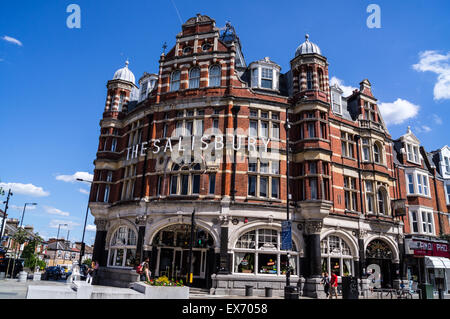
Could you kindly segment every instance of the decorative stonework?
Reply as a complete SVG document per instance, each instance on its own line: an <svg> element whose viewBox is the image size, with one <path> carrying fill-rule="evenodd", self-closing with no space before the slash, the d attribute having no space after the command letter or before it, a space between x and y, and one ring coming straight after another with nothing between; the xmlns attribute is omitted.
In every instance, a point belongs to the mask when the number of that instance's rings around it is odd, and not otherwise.
<svg viewBox="0 0 450 319"><path fill-rule="evenodd" d="M106 231L107 229L107 220L103 219L95 219L94 224L95 222L96 228L96 230L99 231Z"/></svg>
<svg viewBox="0 0 450 319"><path fill-rule="evenodd" d="M356 236L357 234L358 239L365 239L367 236L367 231L363 229L360 229L356 231Z"/></svg>
<svg viewBox="0 0 450 319"><path fill-rule="evenodd" d="M323 226L323 221L321 220L319 221L307 221L306 224L306 232L311 235L314 234L320 234L321 231Z"/></svg>

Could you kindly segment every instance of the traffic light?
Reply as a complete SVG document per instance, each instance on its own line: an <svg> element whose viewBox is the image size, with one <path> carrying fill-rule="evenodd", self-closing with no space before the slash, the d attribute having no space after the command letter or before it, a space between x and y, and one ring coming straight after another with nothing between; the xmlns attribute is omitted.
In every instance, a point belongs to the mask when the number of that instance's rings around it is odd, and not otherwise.
<svg viewBox="0 0 450 319"><path fill-rule="evenodd" d="M84 256L85 252L85 243L83 243L85 242L81 243L80 254L82 256Z"/></svg>

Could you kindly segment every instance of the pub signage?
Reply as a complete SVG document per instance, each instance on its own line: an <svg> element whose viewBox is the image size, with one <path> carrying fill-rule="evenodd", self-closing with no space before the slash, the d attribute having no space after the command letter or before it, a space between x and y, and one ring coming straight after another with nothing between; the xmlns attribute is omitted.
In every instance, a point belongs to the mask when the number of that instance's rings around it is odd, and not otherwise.
<svg viewBox="0 0 450 319"><path fill-rule="evenodd" d="M414 251L414 255L421 256L432 256L445 257L450 258L450 251L448 243L433 242L421 240L411 240L409 243L409 249Z"/></svg>

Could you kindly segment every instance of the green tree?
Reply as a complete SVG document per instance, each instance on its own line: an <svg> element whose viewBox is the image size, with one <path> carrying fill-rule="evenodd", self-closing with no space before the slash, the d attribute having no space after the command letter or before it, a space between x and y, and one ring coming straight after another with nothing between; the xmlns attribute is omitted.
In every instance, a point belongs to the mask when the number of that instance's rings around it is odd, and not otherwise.
<svg viewBox="0 0 450 319"><path fill-rule="evenodd" d="M13 278L15 265L17 257L17 249L23 244L29 240L29 234L23 229L21 228L20 227L12 237L14 241L15 248L14 255L14 259L12 267L11 278ZM8 263L8 271L10 266L9 264L11 260L11 258Z"/></svg>
<svg viewBox="0 0 450 319"><path fill-rule="evenodd" d="M83 264L85 264L89 266L90 268L92 261L92 260L88 258L89 259L85 259L83 262Z"/></svg>
<svg viewBox="0 0 450 319"><path fill-rule="evenodd" d="M24 266L27 267L34 269L36 266L39 259L37 254L35 253L36 249L37 246L41 244L43 240L39 235L37 232L34 237L29 240L27 244L22 253L21 258L25 259Z"/></svg>

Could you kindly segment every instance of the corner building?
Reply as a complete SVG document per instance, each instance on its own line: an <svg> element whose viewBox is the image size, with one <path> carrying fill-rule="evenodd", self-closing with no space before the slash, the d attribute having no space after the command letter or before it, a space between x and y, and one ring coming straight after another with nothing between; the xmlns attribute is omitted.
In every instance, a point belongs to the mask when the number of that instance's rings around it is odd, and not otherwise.
<svg viewBox="0 0 450 319"><path fill-rule="evenodd" d="M145 73L136 86L134 76L126 64L107 84L107 94L90 197L90 206L97 228L93 258L100 261L99 284L125 286L138 278L133 267L145 257L150 257L152 275L186 279L192 214L195 209L195 235L192 260L195 286L209 288L211 293L244 295L245 285L252 284L258 293L263 293L264 287L272 286L275 294L282 295L286 278L288 252L281 249L281 221L286 220L287 200L287 146L286 123L289 119L289 203L293 245L290 252L291 284L298 285L305 296L325 297L319 278L323 271L336 272L340 278L355 275L366 290L365 278L368 271L378 264L383 287L398 285L402 277L402 262L403 223L399 217L406 208L397 190L391 138L381 116L368 79L360 82L360 88L346 98L338 86L329 87L328 60L308 37L297 49L286 73L268 57L246 65L239 38L230 23L221 31L209 16L199 15L186 21L177 37L175 46L160 56L158 74ZM192 159L188 148L176 154L184 160L174 160L174 150L184 141L207 135L209 145L224 141L224 148L211 150L210 155ZM263 158L250 156L254 147L271 151ZM239 151L236 130L244 132Z"/></svg>

